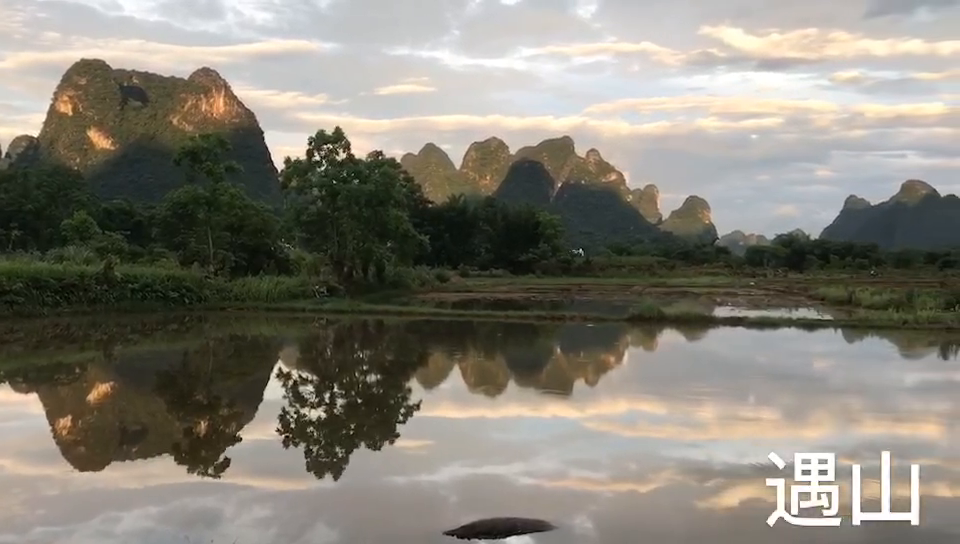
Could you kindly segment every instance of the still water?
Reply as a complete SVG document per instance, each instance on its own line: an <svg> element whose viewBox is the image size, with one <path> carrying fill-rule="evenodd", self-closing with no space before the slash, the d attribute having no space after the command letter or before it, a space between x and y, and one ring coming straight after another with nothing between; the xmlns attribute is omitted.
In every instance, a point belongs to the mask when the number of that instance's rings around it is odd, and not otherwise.
<svg viewBox="0 0 960 544"><path fill-rule="evenodd" d="M561 526L557 531L510 539L515 543L831 543L956 542L960 531L957 496L960 491L960 375L955 338L924 333L631 327L616 324L536 325L522 323L352 320L340 321L173 317L142 322L120 319L79 324L66 321L3 325L0 337L0 543L424 544L454 542L441 531L489 515L540 517ZM767 527L776 496L766 477L792 477L792 466L779 472L766 457L772 450L789 462L795 452L836 452L843 524L840 528ZM863 464L864 511L877 510L880 451L893 452L893 510L908 508L908 463L921 464L921 526L883 521L850 526L850 463Z"/></svg>

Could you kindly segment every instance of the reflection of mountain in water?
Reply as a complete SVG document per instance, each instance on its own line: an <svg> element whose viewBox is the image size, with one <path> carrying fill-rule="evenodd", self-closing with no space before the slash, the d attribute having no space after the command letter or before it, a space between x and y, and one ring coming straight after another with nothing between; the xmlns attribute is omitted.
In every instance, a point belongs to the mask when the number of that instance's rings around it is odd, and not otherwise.
<svg viewBox="0 0 960 544"><path fill-rule="evenodd" d="M576 382L581 381L592 387L598 383L601 376L622 363L628 344L620 324L605 324L593 326L583 324L570 324L546 326L526 323L450 322L421 324L416 334L430 334L431 363L417 372L416 379L426 389L438 386L457 367L464 382L470 391L492 397L501 394L512 380L517 386L560 395L570 395Z"/></svg>
<svg viewBox="0 0 960 544"><path fill-rule="evenodd" d="M263 392L276 359L278 343L270 338L228 337L212 341L190 350L156 350L127 357L122 354L110 361L89 364L63 365L11 377L11 386L20 393L36 393L42 403L53 437L63 456L73 467L82 472L101 471L113 462L139 460L168 454L192 473L217 477L230 463L220 458L228 447L239 441L238 432L252 420L263 398Z"/></svg>
<svg viewBox="0 0 960 544"><path fill-rule="evenodd" d="M492 397L505 391L511 380L518 387L564 396L572 395L576 383L581 382L590 387L596 386L604 375L623 364L628 347L640 347L647 351L654 351L663 328L633 327L617 323L590 324L576 323L549 325L524 323L465 322L421 323L416 334L429 338L431 355L427 365L419 370L416 376L418 383L427 390L438 386L450 375L454 367L458 368L462 379L470 391ZM702 327L683 328L681 332L690 342L703 336Z"/></svg>
<svg viewBox="0 0 960 544"><path fill-rule="evenodd" d="M276 374L284 393L285 404L278 418L278 433L285 446L302 449L307 469L319 478L340 478L356 449L378 450L399 438L399 428L415 414L420 404L412 400L411 381L428 390L438 387L457 370L470 392L493 397L513 386L564 396L571 395L579 382L590 388L623 363L628 347L654 352L665 327L607 323L594 325L469 321L346 320L324 323L282 349L281 334L196 334L181 348L151 348L146 344L55 357L75 362L24 365L0 370L0 383L7 382L15 392L39 396L56 443L65 459L80 472L100 471L112 463L168 455L194 475L218 477L229 467L228 448L240 441L240 431L254 418L278 355L283 365ZM956 359L959 334L896 330L869 332L841 331L849 343L875 335L893 343L905 358L938 353L942 359ZM705 328L677 329L688 340L704 336ZM8 353L18 352L17 345L7 345Z"/></svg>
<svg viewBox="0 0 960 544"><path fill-rule="evenodd" d="M426 360L413 376L424 389L431 390L446 382L456 369L469 391L490 397L501 395L512 381L515 386L563 396L570 396L578 382L594 388L604 375L622 364L628 347L654 352L666 327L653 325L633 326L618 323L588 324L542 324L511 322L418 320L381 323L393 335L407 336L427 351ZM842 333L849 343L872 335L892 342L904 357L909 358L939 352L941 358L956 358L958 343L930 331L885 331L863 332L843 329ZM670 326L689 342L696 342L708 334L710 328L700 325ZM281 352L280 359L289 368L300 368L298 349L290 345Z"/></svg>
<svg viewBox="0 0 960 544"><path fill-rule="evenodd" d="M935 354L942 360L956 360L960 351L960 333L952 331L897 330L897 329L877 331L858 329L841 329L842 336L847 343L852 344L872 338L881 338L890 342L896 347L900 355L905 359L916 360Z"/></svg>

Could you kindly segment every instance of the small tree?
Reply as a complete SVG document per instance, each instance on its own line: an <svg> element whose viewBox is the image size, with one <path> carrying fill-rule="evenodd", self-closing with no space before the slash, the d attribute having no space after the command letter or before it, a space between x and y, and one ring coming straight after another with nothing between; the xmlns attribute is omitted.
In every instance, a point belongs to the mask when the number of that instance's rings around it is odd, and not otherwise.
<svg viewBox="0 0 960 544"><path fill-rule="evenodd" d="M68 244L85 245L92 242L103 233L96 221L85 211L81 210L76 212L70 217L62 221L60 225L60 231L64 241Z"/></svg>
<svg viewBox="0 0 960 544"><path fill-rule="evenodd" d="M214 232L221 205L223 189L228 183L228 176L242 171L241 166L234 161L223 159L231 150L230 143L220 134L207 133L194 136L178 150L174 158L174 165L187 168L187 181L196 187L192 189L188 187L177 190L173 201L190 203L192 208L199 213L199 219L206 236L207 264L210 270L214 270L215 258ZM166 212L174 212L168 208Z"/></svg>

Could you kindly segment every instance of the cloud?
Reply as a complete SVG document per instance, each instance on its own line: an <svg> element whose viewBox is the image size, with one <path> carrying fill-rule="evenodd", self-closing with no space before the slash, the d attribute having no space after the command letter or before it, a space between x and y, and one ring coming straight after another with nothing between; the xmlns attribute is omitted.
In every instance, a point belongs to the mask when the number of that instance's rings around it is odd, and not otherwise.
<svg viewBox="0 0 960 544"><path fill-rule="evenodd" d="M456 163L470 142L497 135L515 148L566 133L573 136L580 151L596 146L617 168L631 173L630 184L656 183L663 194L701 196L709 200L718 229L776 233L799 227L815 233L832 220L847 194L854 193L875 201L888 197L905 178L919 178L946 188L959 173L953 160L960 122L957 115L958 10L942 0L906 2L812 0L775 5L759 0L669 2L665 0L544 1L406 0L324 0L209 2L191 4L176 0L150 4L135 0L6 0L0 30L0 113L0 140L6 143L19 132L36 133L53 89L66 67L81 56L102 57L114 66L182 76L205 64L218 70L257 114L276 160L301 153L309 134L341 124L358 148L401 154L431 141L447 149ZM794 205L800 214L791 218L776 212L784 204ZM897 11L897 15L864 18L869 11Z"/></svg>
<svg viewBox="0 0 960 544"><path fill-rule="evenodd" d="M437 88L428 84L430 78L408 78L401 83L380 87L374 90L374 94L379 95L411 94L418 93L429 93L436 92Z"/></svg>
<svg viewBox="0 0 960 544"><path fill-rule="evenodd" d="M943 116L955 111L952 107L942 102L911 104L857 104L846 106L821 100L805 100L771 99L758 96L738 96L730 97L697 95L699 96L678 96L635 99L624 99L612 102L592 105L585 109L583 113L596 113L605 114L629 111L643 113L662 111L702 110L712 115L733 115L742 114L765 115L788 115L800 113L817 114L840 114L846 110L850 113L877 118L908 116L920 117Z"/></svg>
<svg viewBox="0 0 960 544"><path fill-rule="evenodd" d="M294 91L283 91L242 87L234 87L233 89L237 96L249 106L255 109L259 107L276 109L299 108L307 108L328 105L335 103L330 97L324 94L310 94Z"/></svg>
<svg viewBox="0 0 960 544"><path fill-rule="evenodd" d="M80 58L99 58L111 63L140 63L146 58L153 58L151 65L168 67L181 66L184 62L203 63L230 63L243 62L254 58L299 53L312 53L324 51L324 44L302 40L276 40L230 45L203 47L151 42L140 40L90 40L81 38L68 40L55 44L60 47L54 50L17 52L9 54L0 62L0 70L11 70L53 65L58 67L67 66Z"/></svg>
<svg viewBox="0 0 960 544"><path fill-rule="evenodd" d="M850 71L837 72L831 75L829 79L832 83L858 85L888 80L943 81L960 79L960 70L957 69L938 72L914 72L896 76L888 77L867 74L856 70Z"/></svg>
<svg viewBox="0 0 960 544"><path fill-rule="evenodd" d="M960 0L871 0L867 9L864 15L866 19L900 15L910 15L920 11L934 12L960 6Z"/></svg>
<svg viewBox="0 0 960 544"><path fill-rule="evenodd" d="M762 34L735 27L703 25L698 31L699 35L710 38L722 45L724 49L712 48L681 51L648 42L621 42L617 41L548 46L525 50L523 56L558 55L570 57L589 57L618 55L641 54L658 63L674 66L703 64L720 65L741 63L745 61L768 62L766 66L773 67L778 62L789 64L853 59L921 56L928 57L952 57L960 55L960 40L929 41L917 38L894 38L878 39L837 29L804 28L785 31L768 31Z"/></svg>
<svg viewBox="0 0 960 544"><path fill-rule="evenodd" d="M775 507L775 495L765 477L791 477L792 467L779 471L765 457L773 450L789 461L794 452L824 451L836 453L841 512L850 516L850 463L862 464L864 511L876 510L879 451L893 451L893 510L904 508L906 464L921 464L923 523L909 529L913 539L936 544L952 542L960 480L960 452L951 437L960 408L955 394L957 374L930 352L942 339L923 331L886 331L884 339L860 332L716 329L692 343L676 331L663 331L655 351L628 348L626 358L591 387L578 387L564 400L511 386L496 400L469 392L463 379L483 372L453 371L444 386L427 392L414 385L414 394L424 406L400 431L400 441L377 452L358 450L340 482L318 482L305 472L298 449L284 449L272 429L282 404L272 380L254 421L242 431L244 440L229 450L233 463L221 482L204 481L188 474L168 456L114 463L101 472L81 474L70 471L50 437L36 394L14 394L0 385L0 403L17 414L17 425L0 425L0 482L13 491L0 499L0 543L234 542L348 543L353 542L446 542L441 531L474 519L498 515L518 515L553 520L561 529L532 540L565 544L628 542L639 526L650 539L665 540L672 535L753 544L774 541L798 544L810 538L781 524L771 530L763 522ZM539 330L540 339L576 352L581 360L616 353L642 330L613 325L601 327L569 326ZM468 351L449 363L480 371L503 360ZM440 353L448 338L424 328L416 340ZM818 534L817 542L844 542L843 531ZM903 541L894 524L881 529L893 541Z"/></svg>

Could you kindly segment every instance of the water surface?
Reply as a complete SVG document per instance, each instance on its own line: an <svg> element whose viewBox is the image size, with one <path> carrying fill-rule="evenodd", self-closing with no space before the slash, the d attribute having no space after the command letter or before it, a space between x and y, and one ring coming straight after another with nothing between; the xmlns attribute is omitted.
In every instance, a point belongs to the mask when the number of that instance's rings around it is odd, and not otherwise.
<svg viewBox="0 0 960 544"><path fill-rule="evenodd" d="M835 318L825 310L809 307L781 307L766 305L762 307L750 307L734 304L720 304L706 296L649 296L644 299L585 297L547 298L499 298L463 297L448 299L417 301L439 308L468 311L521 312L543 312L572 313L599 316L625 317L638 309L645 301L659 306L667 311L704 314L725 317L733 316L831 320Z"/></svg>
<svg viewBox="0 0 960 544"><path fill-rule="evenodd" d="M7 543L431 543L456 542L440 532L486 515L539 517L562 525L557 531L511 540L549 544L618 543L957 542L959 461L957 338L922 333L631 327L618 324L535 325L518 323L413 321L202 320L173 318L140 324L127 319L78 325L68 322L0 326L0 472L0 542ZM773 450L789 461L797 451L837 452L844 521L841 528L767 527L775 496L763 479L781 475L765 457ZM892 522L850 526L849 463L864 464L864 510L876 510L879 456L890 449L895 465L894 510L906 508L906 463L921 463L921 527Z"/></svg>

